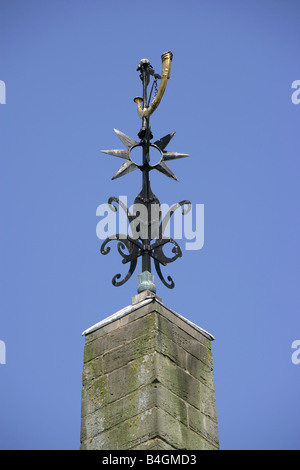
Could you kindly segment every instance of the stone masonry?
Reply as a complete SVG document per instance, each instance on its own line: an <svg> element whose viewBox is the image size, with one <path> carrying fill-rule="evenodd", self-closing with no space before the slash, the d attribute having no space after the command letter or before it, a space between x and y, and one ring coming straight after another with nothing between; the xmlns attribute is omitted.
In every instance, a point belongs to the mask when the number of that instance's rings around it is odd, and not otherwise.
<svg viewBox="0 0 300 470"><path fill-rule="evenodd" d="M148 290L132 298L132 304L84 332L85 338L82 397L81 450L148 450L152 449L189 450L211 450L219 448L211 343L214 338L208 333L162 304L161 300Z"/></svg>

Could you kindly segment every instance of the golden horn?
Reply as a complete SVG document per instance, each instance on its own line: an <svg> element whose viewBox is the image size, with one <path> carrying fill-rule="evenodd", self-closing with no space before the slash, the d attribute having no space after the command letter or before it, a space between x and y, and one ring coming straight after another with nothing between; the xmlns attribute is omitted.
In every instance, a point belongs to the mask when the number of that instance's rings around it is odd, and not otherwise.
<svg viewBox="0 0 300 470"><path fill-rule="evenodd" d="M137 108L138 114L141 119L145 117L149 117L155 110L158 106L161 100L166 88L168 80L170 77L171 62L173 57L172 51L168 51L161 55L162 64L162 68L161 79L158 91L151 104L148 108L144 107L144 108L141 107L141 103L144 99L141 97L137 97L133 100L137 103Z"/></svg>

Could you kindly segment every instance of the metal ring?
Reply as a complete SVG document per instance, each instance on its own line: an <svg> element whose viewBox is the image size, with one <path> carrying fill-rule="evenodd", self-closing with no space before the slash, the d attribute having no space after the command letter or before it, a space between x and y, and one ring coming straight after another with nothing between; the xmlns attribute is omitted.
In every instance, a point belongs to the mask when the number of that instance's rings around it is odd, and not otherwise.
<svg viewBox="0 0 300 470"><path fill-rule="evenodd" d="M148 143L150 147L154 147L156 149L160 152L161 156L160 160L154 165L152 165L148 164L150 168L151 169L155 169L155 167L161 164L163 160L163 151L156 145L152 143ZM130 154L131 151L135 148L141 146L139 147L143 147L143 144L141 143L137 143L139 144L134 145L129 149L129 153L128 158L134 165L142 171L144 166L145 165L139 165L131 159Z"/></svg>

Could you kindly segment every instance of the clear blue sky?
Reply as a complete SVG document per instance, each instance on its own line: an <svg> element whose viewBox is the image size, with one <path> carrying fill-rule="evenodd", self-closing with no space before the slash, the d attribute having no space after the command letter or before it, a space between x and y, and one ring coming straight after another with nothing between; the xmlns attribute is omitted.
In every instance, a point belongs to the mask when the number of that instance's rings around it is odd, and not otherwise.
<svg viewBox="0 0 300 470"><path fill-rule="evenodd" d="M141 58L147 57L159 73L161 68L160 54L170 49L174 55L171 76L164 98L150 121L155 139L176 129L177 133L167 149L191 154L190 158L168 163L181 182L176 182L156 172L152 176L152 188L161 201L171 204L186 198L205 206L205 244L201 251L184 251L182 257L164 271L175 279L175 290L169 290L157 280L158 293L164 303L214 335L213 349L220 444L222 449L299 449L300 414L299 405L300 365L293 365L291 343L300 338L299 248L300 106L291 103L292 81L300 79L300 2L295 0L124 1L84 0L0 0L0 79L6 82L6 105L0 105L0 151L1 271L0 338L6 345L6 364L0 365L0 448L5 449L79 449L80 440L81 377L84 341L82 331L127 305L136 293L138 270L126 285L115 289L110 279L124 268L115 249L106 257L99 255L101 242L96 236L96 208L111 196L127 195L130 204L142 186L138 171L112 182L111 178L120 166L120 160L100 153L101 149L122 148L113 127L136 139L140 124L133 98L141 93L141 83L136 68Z"/></svg>

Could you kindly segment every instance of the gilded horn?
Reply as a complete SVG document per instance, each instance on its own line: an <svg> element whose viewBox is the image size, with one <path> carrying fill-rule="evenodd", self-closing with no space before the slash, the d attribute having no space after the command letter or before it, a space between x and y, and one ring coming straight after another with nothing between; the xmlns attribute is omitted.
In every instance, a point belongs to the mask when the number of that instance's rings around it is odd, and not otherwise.
<svg viewBox="0 0 300 470"><path fill-rule="evenodd" d="M144 99L141 97L135 97L133 101L137 103L137 109L139 117L142 119L145 117L148 118L155 110L158 106L161 100L166 88L169 77L170 79L171 63L173 56L172 51L168 51L161 55L162 64L162 68L161 79L158 91L153 100L150 106L142 108L141 103Z"/></svg>

